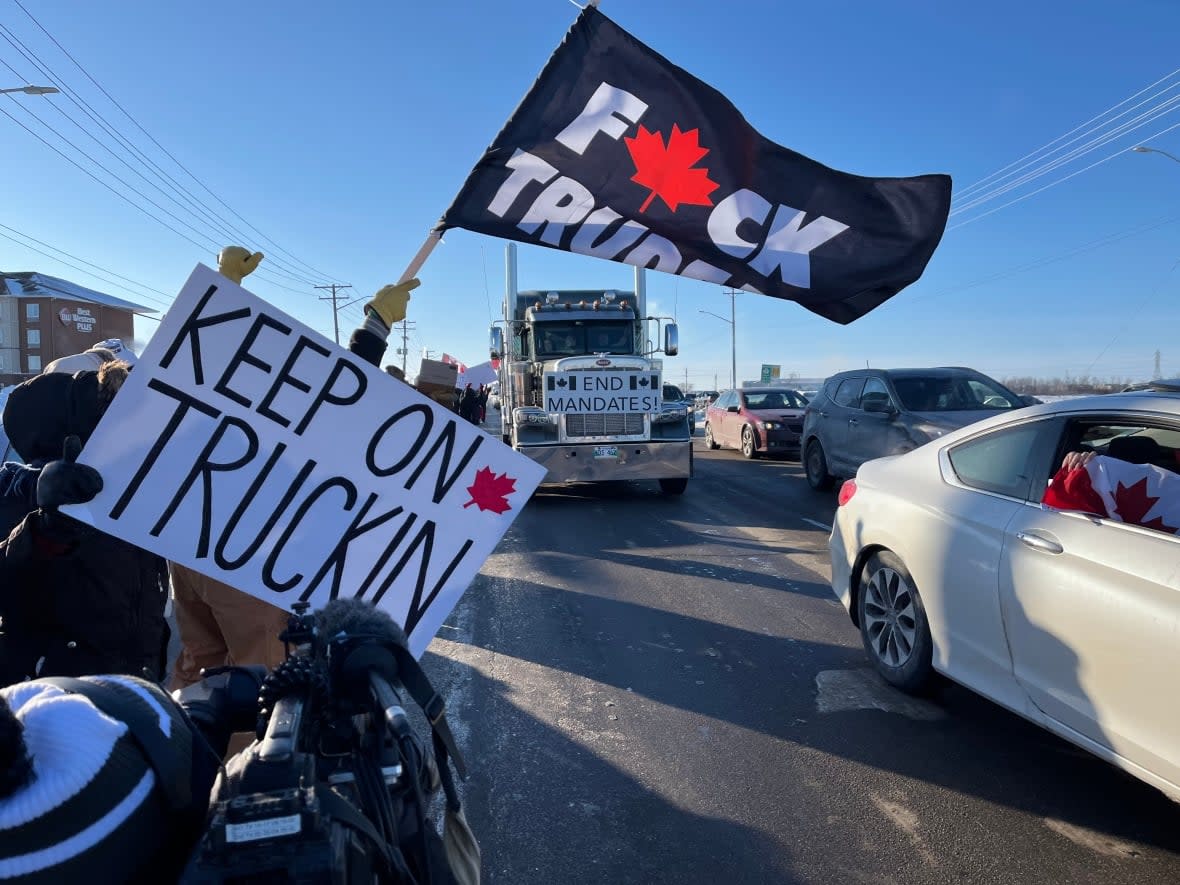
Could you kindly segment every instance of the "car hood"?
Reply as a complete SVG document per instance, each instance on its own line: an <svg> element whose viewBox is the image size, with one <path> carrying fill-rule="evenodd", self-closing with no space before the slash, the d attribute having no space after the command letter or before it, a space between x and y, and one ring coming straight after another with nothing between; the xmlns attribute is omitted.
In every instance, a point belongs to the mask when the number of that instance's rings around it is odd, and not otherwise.
<svg viewBox="0 0 1180 885"><path fill-rule="evenodd" d="M949 430L957 429L1000 413L1000 410L981 409L977 410L916 412L907 413L913 418L925 423Z"/></svg>
<svg viewBox="0 0 1180 885"><path fill-rule="evenodd" d="M802 419L803 413L803 409L747 409L746 413L758 420L770 421L775 420L798 420Z"/></svg>

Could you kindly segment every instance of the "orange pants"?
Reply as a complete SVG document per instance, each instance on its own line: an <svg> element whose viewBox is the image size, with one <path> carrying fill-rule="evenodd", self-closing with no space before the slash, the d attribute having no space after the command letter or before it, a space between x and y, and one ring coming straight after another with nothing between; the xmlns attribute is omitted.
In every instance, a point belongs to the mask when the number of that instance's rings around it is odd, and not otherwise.
<svg viewBox="0 0 1180 885"><path fill-rule="evenodd" d="M169 563L175 615L182 648L172 669L170 691L179 689L200 681L200 669L232 665L262 665L272 670L285 659L285 648L278 635L287 627L289 612L178 564Z"/></svg>

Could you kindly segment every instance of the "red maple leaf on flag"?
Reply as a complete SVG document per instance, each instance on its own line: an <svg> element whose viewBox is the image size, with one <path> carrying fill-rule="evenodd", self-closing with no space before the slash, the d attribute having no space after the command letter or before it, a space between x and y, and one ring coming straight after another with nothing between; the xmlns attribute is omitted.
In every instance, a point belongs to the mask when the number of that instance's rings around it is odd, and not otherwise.
<svg viewBox="0 0 1180 885"><path fill-rule="evenodd" d="M1145 477L1129 486L1118 483L1114 493L1117 513L1124 522L1135 524L1165 532L1177 533L1177 527L1168 525L1158 516L1148 521L1143 520L1160 499L1147 494L1148 479Z"/></svg>
<svg viewBox="0 0 1180 885"><path fill-rule="evenodd" d="M636 136L624 139L637 170L631 180L652 190L639 211L644 212L655 196L659 195L674 213L681 203L707 206L714 205L709 195L720 185L709 178L707 168L693 168L710 151L700 146L698 128L683 133L675 123L666 147L662 133L649 131L641 124Z"/></svg>
<svg viewBox="0 0 1180 885"><path fill-rule="evenodd" d="M515 491L515 479L503 474L497 475L487 466L477 471L473 484L466 488L472 498L462 506L466 508L475 503L481 511L489 510L498 513L504 513L511 508L507 501L507 496Z"/></svg>

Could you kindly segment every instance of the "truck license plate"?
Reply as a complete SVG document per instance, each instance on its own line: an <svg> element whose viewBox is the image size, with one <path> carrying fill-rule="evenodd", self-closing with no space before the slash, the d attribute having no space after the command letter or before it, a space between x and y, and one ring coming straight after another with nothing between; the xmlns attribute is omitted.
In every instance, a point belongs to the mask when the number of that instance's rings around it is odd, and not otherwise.
<svg viewBox="0 0 1180 885"><path fill-rule="evenodd" d="M605 459L603 458L617 459L619 455L619 450L617 446L595 446L593 452L594 459Z"/></svg>

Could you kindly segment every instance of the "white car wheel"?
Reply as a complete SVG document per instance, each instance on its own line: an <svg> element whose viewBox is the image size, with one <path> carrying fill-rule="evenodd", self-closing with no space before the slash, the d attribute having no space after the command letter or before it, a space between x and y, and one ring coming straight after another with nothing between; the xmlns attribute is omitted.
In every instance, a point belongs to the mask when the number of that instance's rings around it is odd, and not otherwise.
<svg viewBox="0 0 1180 885"><path fill-rule="evenodd" d="M909 693L917 693L928 687L932 679L932 642L924 607L915 583L900 559L890 552L883 551L871 556L863 571L859 595L859 623L866 652L877 671L891 684Z"/></svg>

